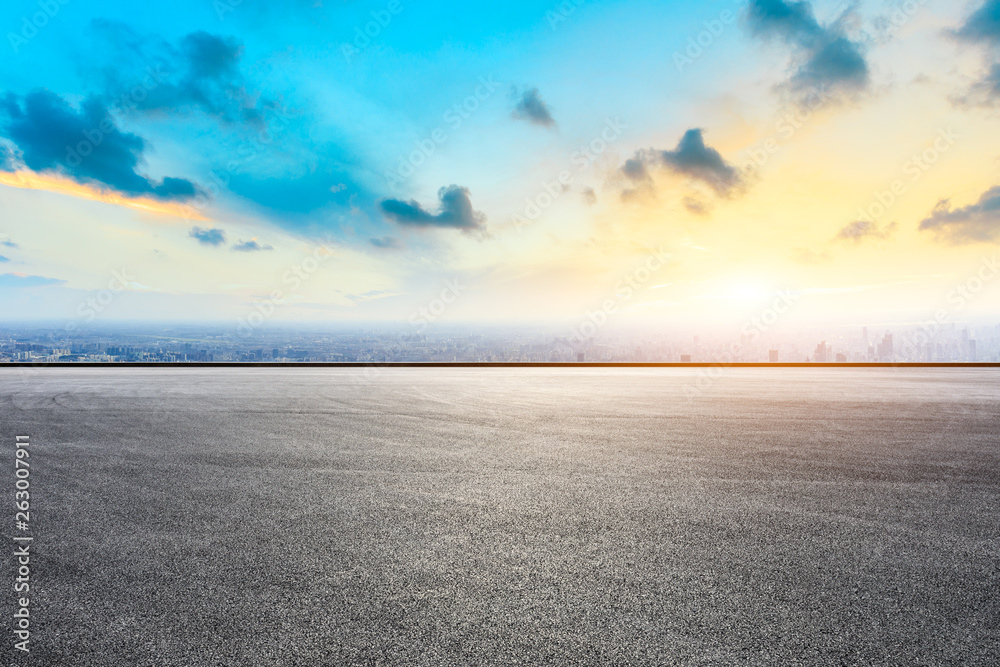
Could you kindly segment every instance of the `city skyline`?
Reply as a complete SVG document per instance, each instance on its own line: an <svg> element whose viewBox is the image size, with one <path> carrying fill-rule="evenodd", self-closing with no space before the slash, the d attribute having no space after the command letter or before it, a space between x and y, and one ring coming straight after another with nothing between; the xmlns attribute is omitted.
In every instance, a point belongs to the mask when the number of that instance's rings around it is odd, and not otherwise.
<svg viewBox="0 0 1000 667"><path fill-rule="evenodd" d="M698 330L688 332L602 331L591 337L576 337L552 326L471 327L442 325L418 330L399 326L299 326L265 328L245 337L231 327L189 323L160 326L136 322L100 325L68 331L57 323L47 328L41 325L6 325L0 329L0 363L34 364L59 362L116 363L124 362L163 363L391 363L681 363L725 365L732 363L904 363L1000 363L1000 324L971 327L953 324L933 331L922 326L847 327L750 334L720 335Z"/></svg>

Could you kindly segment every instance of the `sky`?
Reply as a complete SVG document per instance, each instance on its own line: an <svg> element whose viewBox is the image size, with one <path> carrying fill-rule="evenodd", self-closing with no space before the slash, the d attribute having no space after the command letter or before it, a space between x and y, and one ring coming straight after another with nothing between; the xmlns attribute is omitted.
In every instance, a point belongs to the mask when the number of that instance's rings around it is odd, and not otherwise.
<svg viewBox="0 0 1000 667"><path fill-rule="evenodd" d="M100 320L212 320L256 327L272 322L571 323L582 319L651 327L711 325L738 330L761 312L778 312L790 324L999 320L1000 162L1000 1L787 2L780 0L699 2L587 1L494 3L177 0L168 4L69 0L3 3L0 13L0 306L5 320L65 320L68 327Z"/></svg>

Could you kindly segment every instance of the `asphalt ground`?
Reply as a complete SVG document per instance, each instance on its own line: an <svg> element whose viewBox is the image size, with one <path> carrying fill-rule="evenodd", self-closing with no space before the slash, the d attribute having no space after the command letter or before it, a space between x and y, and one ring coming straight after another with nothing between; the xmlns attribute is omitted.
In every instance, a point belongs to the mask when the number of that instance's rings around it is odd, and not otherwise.
<svg viewBox="0 0 1000 667"><path fill-rule="evenodd" d="M998 664L1000 660L1000 371L993 369L128 369L0 369L0 507L6 507L0 594L0 654L21 667L167 665L788 664ZM31 536L30 655L14 650L15 534ZM27 533L14 529L15 434L30 436L31 521Z"/></svg>

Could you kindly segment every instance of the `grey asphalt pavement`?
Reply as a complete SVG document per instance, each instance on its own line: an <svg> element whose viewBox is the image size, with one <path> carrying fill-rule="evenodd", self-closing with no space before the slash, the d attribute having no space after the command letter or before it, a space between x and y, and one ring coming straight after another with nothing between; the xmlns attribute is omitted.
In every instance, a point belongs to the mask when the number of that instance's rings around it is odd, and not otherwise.
<svg viewBox="0 0 1000 667"><path fill-rule="evenodd" d="M0 501L13 525L14 435L28 434L31 442L31 655L12 651L14 555L3 557L0 638L9 665L36 666L224 665L947 664L996 665L1000 660L1000 373L994 369L728 369L711 378L706 369L20 369L0 368Z"/></svg>

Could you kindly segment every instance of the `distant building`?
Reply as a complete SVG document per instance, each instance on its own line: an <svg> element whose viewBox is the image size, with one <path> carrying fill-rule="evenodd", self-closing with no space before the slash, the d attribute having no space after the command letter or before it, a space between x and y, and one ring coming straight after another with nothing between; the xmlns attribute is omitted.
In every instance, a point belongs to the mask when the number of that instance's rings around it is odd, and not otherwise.
<svg viewBox="0 0 1000 667"><path fill-rule="evenodd" d="M827 349L825 341L821 341L817 346L814 353L814 362L821 363L825 363L827 360Z"/></svg>
<svg viewBox="0 0 1000 667"><path fill-rule="evenodd" d="M891 332L884 335L882 342L878 343L876 355L880 361L891 361L894 359L893 342L893 338Z"/></svg>
<svg viewBox="0 0 1000 667"><path fill-rule="evenodd" d="M768 351L768 357L769 363L777 363L779 360L779 354L777 349L773 349Z"/></svg>
<svg viewBox="0 0 1000 667"><path fill-rule="evenodd" d="M585 361L585 353L583 352L578 352L577 355L577 363L581 363Z"/></svg>
<svg viewBox="0 0 1000 667"><path fill-rule="evenodd" d="M847 358L844 354L838 353L836 355L836 362L839 363L843 363L847 362Z"/></svg>
<svg viewBox="0 0 1000 667"><path fill-rule="evenodd" d="M683 363L691 363L691 355L689 354L682 354L680 357L680 362Z"/></svg>

